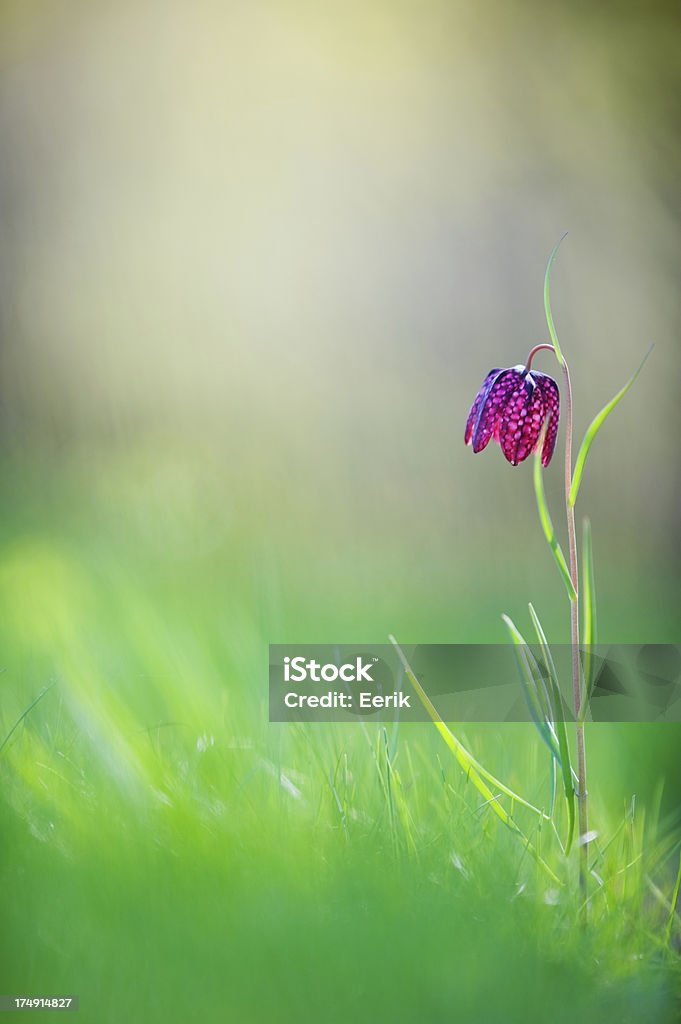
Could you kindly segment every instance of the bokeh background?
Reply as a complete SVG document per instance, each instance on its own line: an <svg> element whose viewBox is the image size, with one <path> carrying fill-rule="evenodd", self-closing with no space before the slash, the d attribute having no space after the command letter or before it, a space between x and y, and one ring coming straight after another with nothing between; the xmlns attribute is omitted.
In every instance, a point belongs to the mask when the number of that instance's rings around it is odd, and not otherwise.
<svg viewBox="0 0 681 1024"><path fill-rule="evenodd" d="M5 747L5 868L13 885L26 842L40 851L25 885L71 856L73 892L84 883L87 826L77 811L65 831L83 842L80 855L50 846L69 787L54 793L59 729L84 744L74 772L102 771L122 808L138 787L164 788L137 745L138 731L177 721L204 744L286 745L285 732L265 722L268 642L384 642L390 632L407 642L504 642L502 611L527 628L526 601L535 602L551 640L566 642L570 628L561 583L539 531L528 465L512 470L495 446L475 459L462 442L466 413L487 370L522 362L531 346L546 339L542 294L545 261L559 235L569 229L553 270L553 310L561 342L572 368L577 441L595 413L627 380L652 342L656 349L632 392L608 421L589 459L579 503L593 521L601 641L665 643L681 641L679 394L681 224L678 213L681 25L674 5L474 3L151 2L88 3L4 0L0 8L0 279L1 461L2 737L46 684L57 683ZM619 726L592 730L593 771L605 806L659 800L671 828L681 794L675 730ZM18 950L10 970L35 986L41 977L36 935L18 910L8 922ZM527 732L479 729L472 740L524 771L518 749ZM545 478L557 528L561 523L562 441ZM112 881L108 914L125 882ZM188 810L185 851L194 848ZM317 770L302 752L299 772ZM553 373L545 352L536 365Z"/></svg>
<svg viewBox="0 0 681 1024"><path fill-rule="evenodd" d="M415 614L414 630L445 641L459 633L501 637L501 624L485 620L474 594L508 607L531 592L543 606L558 587L536 536L533 498L526 470L513 471L492 452L474 460L461 444L462 422L483 375L492 365L514 365L545 335L541 288L545 262L557 236L570 229L553 277L555 317L573 368L577 434L629 376L652 341L656 351L635 392L604 430L584 485L582 505L593 517L604 636L617 641L638 622L643 638L665 639L678 620L677 604L679 469L678 143L673 119L678 89L678 24L672 9L620 9L520 4L362 4L325 8L304 4L6 4L2 6L2 303L3 443L23 482L40 492L43 513L71 483L77 519L84 510L140 532L169 562L208 561L248 527L249 566L269 639L288 639L299 625L290 590L310 609L325 605L330 639L401 628ZM562 469L557 457L547 482L558 499ZM192 538L182 517L209 516ZM32 457L46 461L30 479Z"/></svg>

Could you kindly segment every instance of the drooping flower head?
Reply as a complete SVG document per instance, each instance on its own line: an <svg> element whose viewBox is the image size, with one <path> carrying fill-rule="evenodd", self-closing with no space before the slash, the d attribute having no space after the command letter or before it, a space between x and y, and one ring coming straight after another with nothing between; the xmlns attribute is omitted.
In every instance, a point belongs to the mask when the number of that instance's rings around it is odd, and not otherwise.
<svg viewBox="0 0 681 1024"><path fill-rule="evenodd" d="M482 452L492 438L499 444L506 459L515 466L527 458L537 447L545 422L546 429L541 456L542 465L547 467L552 457L556 441L560 409L559 388L552 377L527 368L522 364L509 369L493 369L486 376L469 413L465 431L465 444L472 444L474 453Z"/></svg>

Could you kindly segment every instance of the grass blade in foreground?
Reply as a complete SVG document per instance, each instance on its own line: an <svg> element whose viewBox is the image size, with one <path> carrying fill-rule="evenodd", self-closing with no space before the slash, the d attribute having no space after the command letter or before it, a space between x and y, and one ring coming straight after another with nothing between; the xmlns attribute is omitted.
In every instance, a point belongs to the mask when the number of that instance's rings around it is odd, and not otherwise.
<svg viewBox="0 0 681 1024"><path fill-rule="evenodd" d="M544 534L565 584L570 601L574 601L576 597L575 591L565 557L556 538L545 495L543 480L541 460L541 452L545 430L544 428L538 443L534 461L534 487L539 515Z"/></svg>
<svg viewBox="0 0 681 1024"><path fill-rule="evenodd" d="M575 794L570 753L564 716L563 702L554 661L543 628L531 602L529 608L535 630L549 674L549 678L554 708L554 723L559 745L561 769L566 803L568 814L568 834L565 847L565 855L569 854L574 836L575 814Z"/></svg>
<svg viewBox="0 0 681 1024"><path fill-rule="evenodd" d="M513 643L517 663L520 671L521 681L530 709L535 726L554 759L560 763L559 746L552 719L553 715L548 693L545 687L544 679L540 671L533 654L526 641L509 616L501 615Z"/></svg>
<svg viewBox="0 0 681 1024"><path fill-rule="evenodd" d="M670 947L674 923L677 915L676 907L681 887L681 856L680 854L679 867L677 874L671 902L671 907L667 922L665 933L665 942L667 947Z"/></svg>
<svg viewBox="0 0 681 1024"><path fill-rule="evenodd" d="M651 345L638 368L625 385L599 413L594 419L587 430L578 454L572 479L569 500L571 508L575 505L583 473L585 462L591 446L598 432L610 413L633 385L654 347Z"/></svg>
<svg viewBox="0 0 681 1024"><path fill-rule="evenodd" d="M57 684L53 681L44 687L44 688L31 702L22 713L18 719L10 729L4 739L0 744L0 753L4 749L19 726L26 718L32 710L52 688Z"/></svg>
<svg viewBox="0 0 681 1024"><path fill-rule="evenodd" d="M394 636L390 635L389 638L397 653L406 674L436 727L469 779L494 812L509 829L520 836L529 852L536 861L547 873L555 883L562 885L561 881L541 857L509 813L501 805L498 798L487 785L488 781L512 800L534 812L542 818L549 820L546 814L516 794L487 771L468 751L454 735L442 719L415 675Z"/></svg>
<svg viewBox="0 0 681 1024"><path fill-rule="evenodd" d="M405 671L419 698L450 749L455 755L461 766L486 800L493 800L494 811L508 824L511 817L499 804L486 783L490 783L513 801L542 817L549 819L541 810L517 794L484 768L454 735L444 722L415 675L395 638L391 635L389 639L396 650Z"/></svg>

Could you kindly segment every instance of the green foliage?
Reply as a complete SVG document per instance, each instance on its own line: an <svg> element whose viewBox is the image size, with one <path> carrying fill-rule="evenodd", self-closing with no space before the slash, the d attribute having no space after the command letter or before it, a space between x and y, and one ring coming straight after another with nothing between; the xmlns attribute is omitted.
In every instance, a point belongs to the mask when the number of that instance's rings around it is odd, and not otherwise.
<svg viewBox="0 0 681 1024"><path fill-rule="evenodd" d="M542 433L534 458L534 465L533 480L538 512L544 534L567 591L568 596L571 601L575 600L576 594L565 557L559 543L556 538L553 525L549 511L544 487L541 460L541 448L543 443L544 431Z"/></svg>
<svg viewBox="0 0 681 1024"><path fill-rule="evenodd" d="M405 673L440 734L466 775L491 809L509 829L519 835L525 846L555 884L561 884L559 879L541 857L535 847L524 834L510 813L505 810L500 801L499 795L490 789L488 783L503 794L511 798L512 802L528 809L541 817L547 817L543 812L518 795L497 779L478 762L455 736L444 722L414 673L395 638L391 636L390 639L395 648L402 663Z"/></svg>
<svg viewBox="0 0 681 1024"><path fill-rule="evenodd" d="M102 461L102 477L117 484L101 498L58 466L53 480L43 471L13 487L0 556L0 741L7 740L0 756L0 934L0 990L73 992L81 996L81 1024L114 1024L122 1019L162 1024L191 1020L298 1021L480 1021L544 1022L548 1005L557 1024L676 1019L678 915L668 945L665 938L676 874L669 864L668 828L640 824L660 766L636 772L640 819L621 818L622 772L631 765L621 734L594 727L589 756L600 783L591 796L593 827L600 835L590 846L594 878L589 931L577 929L578 900L561 842L568 829L567 803L559 798L550 820L542 813L550 780L549 761L532 725L446 725L464 762L429 724L343 724L269 725L266 702L266 641L304 635L323 641L384 636L385 621L401 613L405 634L466 640L475 562L461 565L454 589L430 568L386 605L386 562L370 550L362 588L341 559L318 566L315 538L303 537L283 568L269 552L265 591L253 567L264 537L251 508L217 526L202 503L181 519L174 503L160 501L150 531L137 472ZM520 601L519 557L501 572L511 601ZM500 802L556 878L554 883L517 831L501 826ZM475 594L476 617L491 615L498 595ZM627 629L646 608L623 603ZM467 768L477 772L494 799L482 795ZM277 584L287 591L283 611Z"/></svg>
<svg viewBox="0 0 681 1024"><path fill-rule="evenodd" d="M575 809L574 773L572 767L565 723L565 712L554 661L541 624L531 603L529 609L537 635L547 675L542 672L526 640L508 616L502 616L513 644L523 689L536 727L542 740L548 748L552 758L561 769L568 819L568 828L564 854L569 854L574 833Z"/></svg>
<svg viewBox="0 0 681 1024"><path fill-rule="evenodd" d="M543 676L531 649L524 638L508 615L501 615L514 647L514 651L520 672L520 678L531 715L541 738L549 750L553 758L560 760L558 743L553 723L553 714L549 696Z"/></svg>
<svg viewBox="0 0 681 1024"><path fill-rule="evenodd" d="M681 853L680 853L678 870L671 900L665 933L666 942L668 947L670 946L675 924L678 928L679 920L677 913L677 906L679 895L681 888Z"/></svg>
<svg viewBox="0 0 681 1024"><path fill-rule="evenodd" d="M587 430L577 457L573 473L569 497L570 506L574 507L577 499L586 460L592 445L600 429L609 415L633 385L652 351L654 346L651 345L637 369L627 382L608 404L602 409L594 419Z"/></svg>
<svg viewBox="0 0 681 1024"><path fill-rule="evenodd" d="M574 836L575 814L575 801L574 778L566 727L566 712L553 657L542 626L534 607L530 602L529 609L536 635L549 676L551 719L554 725L559 745L559 762L561 770L565 797L568 814L568 831L565 846L566 857L569 854Z"/></svg>
<svg viewBox="0 0 681 1024"><path fill-rule="evenodd" d="M552 266L556 256L559 247L566 236L568 232L565 232L555 245L549 258L545 272L544 287L544 302L545 314L550 337L555 350L556 357L560 365L563 366L564 360L555 328L551 309L550 298L550 278Z"/></svg>

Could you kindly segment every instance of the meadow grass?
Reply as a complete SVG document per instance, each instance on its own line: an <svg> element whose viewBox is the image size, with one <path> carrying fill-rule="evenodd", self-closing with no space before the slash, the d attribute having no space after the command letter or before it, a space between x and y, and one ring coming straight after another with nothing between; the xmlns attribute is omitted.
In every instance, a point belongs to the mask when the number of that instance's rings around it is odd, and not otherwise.
<svg viewBox="0 0 681 1024"><path fill-rule="evenodd" d="M288 1020L503 1021L673 1021L678 1016L680 926L670 904L678 888L678 832L661 822L654 793L665 766L640 774L637 800L624 770L624 727L588 727L592 766L591 914L588 929L580 928L576 868L560 851L568 826L560 805L553 825L520 806L513 815L557 881L532 857L518 834L503 825L429 723L406 725L274 725L267 722L267 650L268 624L283 608L250 569L257 541L247 530L218 546L190 550L180 565L169 550L157 552L140 523L85 504L74 523L66 485L61 485L62 512L34 510L16 496L16 522L6 524L0 572L3 665L0 727L2 931L1 992L79 994L82 1021ZM538 807L549 807L551 763L532 726L470 725L459 736L484 766ZM323 640L339 589L310 596L305 616L285 623L285 630ZM182 529L210 535L210 521L195 510ZM279 582L294 603L308 571ZM363 609L365 631L381 629L380 615L367 621L369 601ZM660 732L641 741L659 748Z"/></svg>

